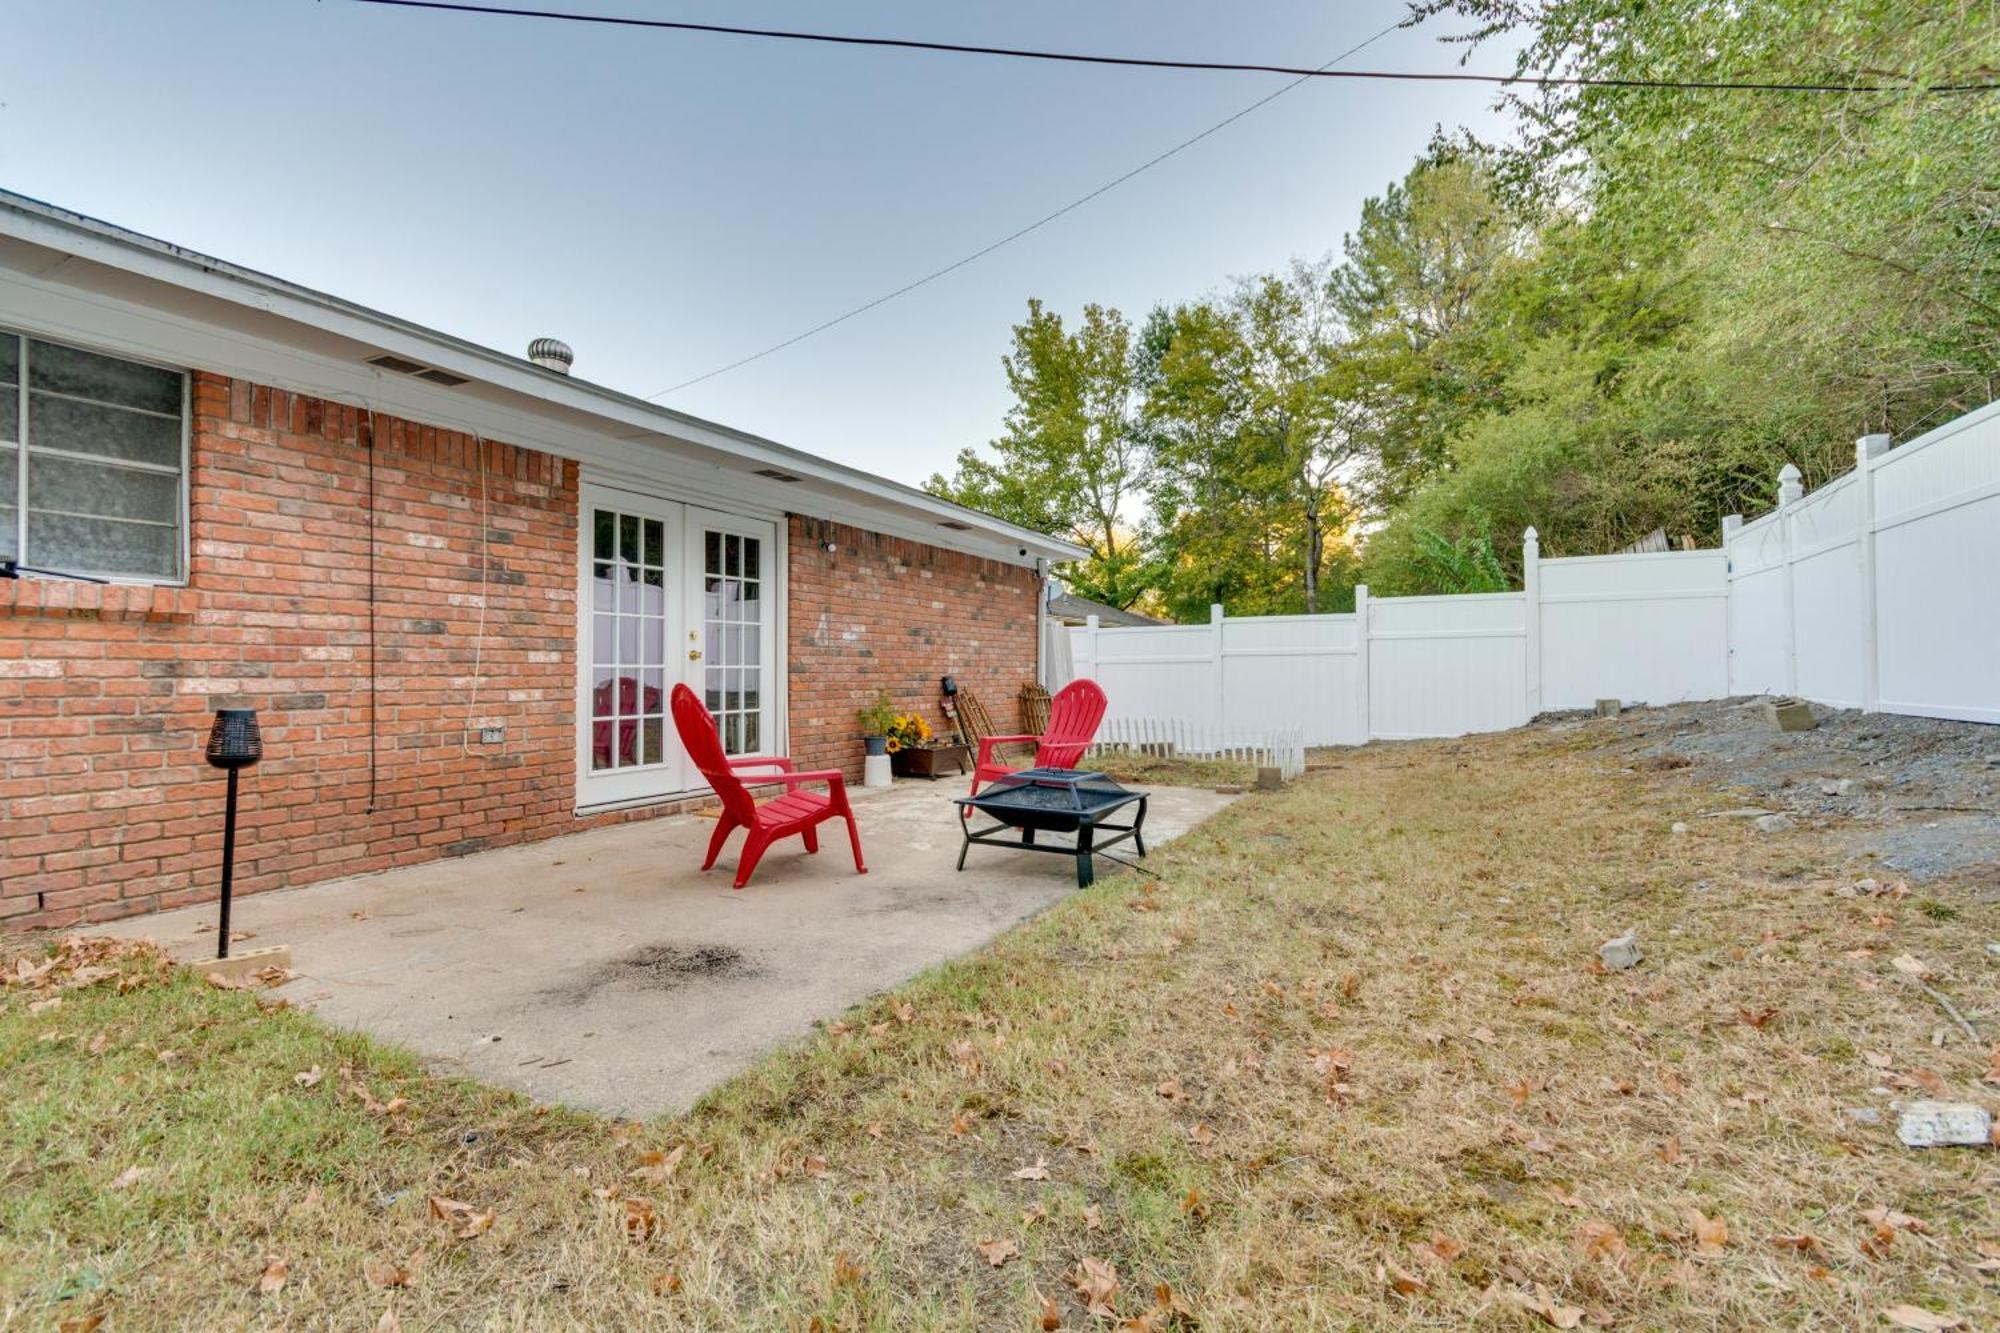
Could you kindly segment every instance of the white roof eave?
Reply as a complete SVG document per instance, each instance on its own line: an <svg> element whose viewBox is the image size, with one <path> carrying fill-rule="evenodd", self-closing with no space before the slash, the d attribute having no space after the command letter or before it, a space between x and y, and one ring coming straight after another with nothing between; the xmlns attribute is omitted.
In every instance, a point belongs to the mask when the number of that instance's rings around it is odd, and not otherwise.
<svg viewBox="0 0 2000 1333"><path fill-rule="evenodd" d="M936 531L934 545L966 549L943 523L962 523L982 555L997 543L1033 557L1059 562L1085 558L1086 548L941 499L919 489L755 435L669 409L619 391L543 369L531 362L322 293L5 191L0 191L0 233L182 289L375 347L477 381L516 398L531 411L536 403L596 418L608 437L627 441L689 444L797 476L800 490L890 512Z"/></svg>

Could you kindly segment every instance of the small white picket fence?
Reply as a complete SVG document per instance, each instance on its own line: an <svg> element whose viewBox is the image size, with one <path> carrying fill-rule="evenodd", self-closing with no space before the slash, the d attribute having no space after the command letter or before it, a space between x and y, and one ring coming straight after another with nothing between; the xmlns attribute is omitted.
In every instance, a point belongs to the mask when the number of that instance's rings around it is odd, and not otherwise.
<svg viewBox="0 0 2000 1333"><path fill-rule="evenodd" d="M1287 782L1304 774L1306 761L1305 732L1301 726L1284 727L1258 733L1227 729L1183 719L1123 717L1105 720L1088 754L1135 752L1180 757L1241 761L1259 768L1277 768Z"/></svg>

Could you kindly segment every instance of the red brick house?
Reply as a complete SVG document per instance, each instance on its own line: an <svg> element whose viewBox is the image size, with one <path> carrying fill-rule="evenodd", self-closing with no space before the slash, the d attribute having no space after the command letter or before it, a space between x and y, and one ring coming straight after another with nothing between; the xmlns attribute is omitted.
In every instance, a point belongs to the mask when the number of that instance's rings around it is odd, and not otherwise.
<svg viewBox="0 0 2000 1333"><path fill-rule="evenodd" d="M0 558L109 580L0 579L0 927L56 926L211 898L216 892L221 781L200 755L213 708L258 708L268 755L246 783L238 891L296 885L682 809L703 790L664 717L666 692L680 680L705 693L732 753L791 752L808 765L860 770L855 710L885 686L905 706L930 706L945 672L978 690L1004 724L1036 667L1043 570L1079 549L882 478L570 377L558 362L532 363L18 196L0 193Z"/></svg>

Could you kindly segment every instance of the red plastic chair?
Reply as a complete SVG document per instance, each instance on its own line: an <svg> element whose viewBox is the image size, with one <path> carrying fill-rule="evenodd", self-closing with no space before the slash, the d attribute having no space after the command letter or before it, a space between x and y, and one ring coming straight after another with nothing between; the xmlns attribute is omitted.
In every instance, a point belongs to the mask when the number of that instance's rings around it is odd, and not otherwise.
<svg viewBox="0 0 2000 1333"><path fill-rule="evenodd" d="M743 889L770 843L795 834L802 836L807 853L818 852L817 824L838 817L846 820L857 873L866 874L857 824L845 793L843 775L839 770L795 771L790 758L761 756L729 758L724 752L715 720L690 687L678 683L672 691L671 706L678 735L701 773L721 799L723 806L701 870L711 869L729 835L740 826L748 829L733 887ZM786 793L759 805L750 794L738 770L775 768L775 773L749 780L760 785L785 784ZM806 783L826 783L826 794L801 789Z"/></svg>
<svg viewBox="0 0 2000 1333"><path fill-rule="evenodd" d="M1021 770L997 761L992 757L993 747L1006 744L1035 744L1036 750L1031 768L1075 768L1092 741L1108 707L1104 692L1094 680L1079 678L1061 688L1051 702L1048 730L1042 735L998 736L980 738L970 795L977 795L981 785Z"/></svg>

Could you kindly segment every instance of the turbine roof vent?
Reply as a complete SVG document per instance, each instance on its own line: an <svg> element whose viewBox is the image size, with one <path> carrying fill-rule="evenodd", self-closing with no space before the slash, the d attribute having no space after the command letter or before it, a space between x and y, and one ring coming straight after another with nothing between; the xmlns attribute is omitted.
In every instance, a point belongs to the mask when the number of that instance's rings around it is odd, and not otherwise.
<svg viewBox="0 0 2000 1333"><path fill-rule="evenodd" d="M556 373L567 375L574 361L574 353L567 344L555 338L541 337L533 340L527 348L527 358L536 365Z"/></svg>

